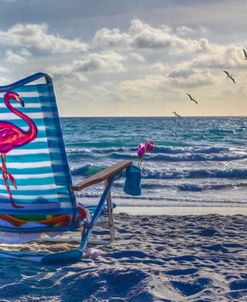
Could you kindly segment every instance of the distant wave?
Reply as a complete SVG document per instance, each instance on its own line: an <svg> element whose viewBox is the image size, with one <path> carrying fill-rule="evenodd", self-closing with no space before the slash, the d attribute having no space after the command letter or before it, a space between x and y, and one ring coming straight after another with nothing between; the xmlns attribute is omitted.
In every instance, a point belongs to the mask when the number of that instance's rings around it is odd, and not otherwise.
<svg viewBox="0 0 247 302"><path fill-rule="evenodd" d="M155 153L168 153L176 154L189 152L192 153L205 153L207 154L212 153L216 153L229 151L229 148L223 147L206 147L208 146L202 147L170 147L160 146L156 146L155 149Z"/></svg>
<svg viewBox="0 0 247 302"><path fill-rule="evenodd" d="M108 154L114 152L120 152L133 151L137 150L137 148L119 147L100 148L89 148L83 147L85 148L67 148L67 150L66 150L68 154L88 153L95 154Z"/></svg>
<svg viewBox="0 0 247 302"><path fill-rule="evenodd" d="M86 165L81 166L74 168L72 168L71 173L73 176L77 176L88 177L100 171L104 168L104 166L100 166L88 164Z"/></svg>
<svg viewBox="0 0 247 302"><path fill-rule="evenodd" d="M210 169L187 170L174 171L154 170L145 168L143 170L143 178L152 179L166 179L197 178L239 178L246 179L247 177L247 169L230 169L226 170Z"/></svg>
<svg viewBox="0 0 247 302"><path fill-rule="evenodd" d="M210 190L220 190L234 188L247 187L247 183L229 184L200 184L186 183L184 184L178 185L178 189L182 191L201 192L201 191Z"/></svg>
<svg viewBox="0 0 247 302"><path fill-rule="evenodd" d="M172 154L150 153L145 155L145 161L152 161L156 162L163 161L175 162L192 161L227 161L240 160L247 159L247 153L240 152L238 153L228 153L216 154L212 152L204 153L201 151L197 153L195 152L189 153L191 152L175 152ZM71 150L68 154L69 159L75 161L81 159L106 157L120 160L124 159L133 160L137 160L137 154L132 152L133 153L128 153L122 148L121 152L113 150L114 149L108 150L85 150L77 151Z"/></svg>
<svg viewBox="0 0 247 302"><path fill-rule="evenodd" d="M184 179L207 178L215 178L246 179L247 177L247 169L228 169L224 170L216 169L209 169L187 170L160 170L145 168L143 168L142 173L142 177L145 179L179 179L186 178ZM102 170L106 166L102 165L98 165L86 164L81 166L72 168L72 176L78 176L87 177L92 175Z"/></svg>
<svg viewBox="0 0 247 302"><path fill-rule="evenodd" d="M225 152L230 151L230 149L225 147L181 147L155 146L154 151L151 153L158 154L172 154L189 153L203 153L207 154L214 153ZM94 153L101 154L108 154L116 152L118 153L125 152L127 153L132 152L136 155L137 151L137 147L115 147L101 148L75 147L72 148L68 146L67 151L68 154L89 153L96 154Z"/></svg>
<svg viewBox="0 0 247 302"><path fill-rule="evenodd" d="M172 162L193 161L229 161L246 159L247 158L247 154L194 154L187 153L183 154L172 155L158 154L150 154L152 155L147 154L145 157L145 161L168 161ZM112 152L109 156L114 159L123 159L136 160L137 156L133 154L113 153Z"/></svg>
<svg viewBox="0 0 247 302"><path fill-rule="evenodd" d="M152 190L155 189L160 189L173 190L175 189L181 191L185 191L198 192L212 190L222 190L234 188L246 188L247 186L247 182L227 183L186 183L178 184L175 182L163 182L165 181L159 182L160 181L154 182L148 182L148 180L146 180L146 182L142 181L142 189ZM116 182L114 186L117 188L121 188L123 187L123 183L121 182Z"/></svg>
<svg viewBox="0 0 247 302"><path fill-rule="evenodd" d="M237 153L234 149L210 147L211 148L196 148L188 147L184 148L166 147L158 147L151 153L147 153L145 157L145 161L168 161L172 162L193 161L227 161L240 160L247 159L247 153L243 151ZM74 161L78 159L100 157L106 157L114 159L120 159L137 160L137 155L136 148L118 147L113 147L109 148L99 148L101 149L93 148L68 148L68 158Z"/></svg>

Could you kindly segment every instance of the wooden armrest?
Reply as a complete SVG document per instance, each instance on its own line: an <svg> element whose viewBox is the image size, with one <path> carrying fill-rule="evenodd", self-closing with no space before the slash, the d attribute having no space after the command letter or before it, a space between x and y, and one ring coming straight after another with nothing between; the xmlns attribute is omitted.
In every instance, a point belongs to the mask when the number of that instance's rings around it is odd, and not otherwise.
<svg viewBox="0 0 247 302"><path fill-rule="evenodd" d="M119 173L126 168L132 165L132 161L127 160L123 160L116 163L91 176L83 181L77 184L72 186L71 189L74 191L79 191L87 187L98 183L106 180L110 180L113 176Z"/></svg>

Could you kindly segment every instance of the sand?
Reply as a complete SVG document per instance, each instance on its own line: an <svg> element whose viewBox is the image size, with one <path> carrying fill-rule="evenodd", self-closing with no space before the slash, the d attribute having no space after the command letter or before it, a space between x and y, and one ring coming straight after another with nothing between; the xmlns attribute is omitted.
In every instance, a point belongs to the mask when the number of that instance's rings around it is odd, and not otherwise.
<svg viewBox="0 0 247 302"><path fill-rule="evenodd" d="M205 301L247 301L247 216L239 215L226 216L213 214L196 216L166 215L146 216L130 215L122 213L116 215L117 240L111 245L100 247L101 253L96 259L85 259L77 263L61 266L46 266L29 262L10 260L0 260L0 301L121 301Z"/></svg>

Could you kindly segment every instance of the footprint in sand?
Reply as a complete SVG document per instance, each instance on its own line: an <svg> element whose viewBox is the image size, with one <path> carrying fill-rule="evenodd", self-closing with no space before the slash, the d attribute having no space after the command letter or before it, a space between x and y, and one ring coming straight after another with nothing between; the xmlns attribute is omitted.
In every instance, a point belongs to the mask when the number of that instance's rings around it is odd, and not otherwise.
<svg viewBox="0 0 247 302"><path fill-rule="evenodd" d="M173 270L166 272L166 274L174 276L185 275L195 274L198 270L199 269L181 269L179 270Z"/></svg>
<svg viewBox="0 0 247 302"><path fill-rule="evenodd" d="M195 294L205 289L211 282L211 280L206 278L199 278L193 283L188 283L176 281L171 281L171 283L175 289L179 291L182 295L186 296L190 296Z"/></svg>

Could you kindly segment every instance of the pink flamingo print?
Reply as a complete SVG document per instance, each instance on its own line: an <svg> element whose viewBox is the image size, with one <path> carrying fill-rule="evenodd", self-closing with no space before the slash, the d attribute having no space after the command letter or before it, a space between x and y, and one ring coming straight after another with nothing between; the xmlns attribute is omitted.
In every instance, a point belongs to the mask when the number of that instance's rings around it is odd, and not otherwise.
<svg viewBox="0 0 247 302"><path fill-rule="evenodd" d="M22 118L29 126L29 130L26 132L16 126L10 122L0 121L0 150L2 162L2 166L0 169L2 171L5 184L12 206L16 208L23 208L23 206L19 206L15 204L12 196L8 182L8 177L17 190L16 182L13 176L7 171L6 158L6 154L13 149L27 144L36 138L37 134L37 128L33 121L30 118L20 111L16 109L9 103L11 99L18 101L24 108L24 102L17 93L13 92L9 92L4 95L4 101L7 107L16 115Z"/></svg>

